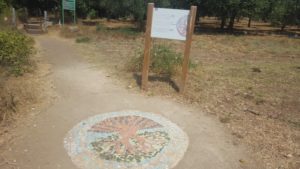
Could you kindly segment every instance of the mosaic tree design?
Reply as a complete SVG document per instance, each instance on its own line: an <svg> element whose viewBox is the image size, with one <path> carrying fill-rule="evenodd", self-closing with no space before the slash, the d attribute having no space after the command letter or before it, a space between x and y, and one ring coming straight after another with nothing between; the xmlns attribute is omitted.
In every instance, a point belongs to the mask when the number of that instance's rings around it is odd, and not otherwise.
<svg viewBox="0 0 300 169"><path fill-rule="evenodd" d="M112 134L105 138L102 138L92 143L92 145L95 151L98 152L99 156L107 160L111 160L127 162L139 162L145 159L153 157L157 155L164 147L170 139L167 133L159 130L155 131L155 129L164 127L150 119L138 116L121 116L117 117L109 118L93 125L89 131L92 132L105 133Z"/></svg>
<svg viewBox="0 0 300 169"><path fill-rule="evenodd" d="M188 138L185 132L182 130L174 123L159 114L136 111L123 111L119 112L114 112L99 114L88 118L78 123L67 133L64 139L64 146L73 163L80 169L165 169L175 167L183 157L188 145Z"/></svg>

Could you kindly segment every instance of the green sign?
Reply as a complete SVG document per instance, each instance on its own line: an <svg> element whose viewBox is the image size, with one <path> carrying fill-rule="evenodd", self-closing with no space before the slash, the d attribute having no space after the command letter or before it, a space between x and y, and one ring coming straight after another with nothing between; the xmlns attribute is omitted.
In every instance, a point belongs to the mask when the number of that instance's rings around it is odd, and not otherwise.
<svg viewBox="0 0 300 169"><path fill-rule="evenodd" d="M64 24L64 10L66 10L73 11L74 17L74 25L76 22L76 0L62 0L62 24Z"/></svg>
<svg viewBox="0 0 300 169"><path fill-rule="evenodd" d="M75 0L63 0L63 6L64 10L68 10L75 11L75 4L76 4Z"/></svg>

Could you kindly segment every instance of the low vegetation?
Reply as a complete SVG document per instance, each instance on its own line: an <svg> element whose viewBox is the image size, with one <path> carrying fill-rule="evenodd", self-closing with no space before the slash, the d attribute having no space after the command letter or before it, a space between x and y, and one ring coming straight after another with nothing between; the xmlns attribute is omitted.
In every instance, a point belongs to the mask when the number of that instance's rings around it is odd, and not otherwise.
<svg viewBox="0 0 300 169"><path fill-rule="evenodd" d="M33 46L34 42L33 39L28 37L21 33L17 31L11 30L6 30L4 31L0 31L0 65L15 75L21 75L25 72L29 70L30 64L30 56L33 52Z"/></svg>
<svg viewBox="0 0 300 169"><path fill-rule="evenodd" d="M33 68L32 64L31 57L34 51L33 47L34 43L33 39L25 35L18 31L13 29L8 25L2 25L0 29L0 122L6 121L11 118L12 114L16 113L19 106L20 102L25 102L19 98L26 98L26 102L30 101L34 96L31 84L34 83L25 78L21 77L24 73L32 70Z"/></svg>
<svg viewBox="0 0 300 169"><path fill-rule="evenodd" d="M85 43L90 42L90 38L88 37L79 37L77 38L76 39L76 43Z"/></svg>
<svg viewBox="0 0 300 169"><path fill-rule="evenodd" d="M176 74L177 72L179 67L181 67L182 62L182 58L181 53L177 53L172 47L173 46L159 44L158 45L154 45L151 51L150 56L151 57L150 62L150 68L151 72L161 75L171 76ZM128 64L128 69L131 71L135 72L139 72L142 70L143 62L143 51L141 50L136 52L136 56L132 58Z"/></svg>
<svg viewBox="0 0 300 169"><path fill-rule="evenodd" d="M106 33L106 37L108 35L115 37L131 38L135 38L140 35L141 35L141 31L133 27L124 27L110 28L103 24L100 23L96 25L96 32L100 34Z"/></svg>

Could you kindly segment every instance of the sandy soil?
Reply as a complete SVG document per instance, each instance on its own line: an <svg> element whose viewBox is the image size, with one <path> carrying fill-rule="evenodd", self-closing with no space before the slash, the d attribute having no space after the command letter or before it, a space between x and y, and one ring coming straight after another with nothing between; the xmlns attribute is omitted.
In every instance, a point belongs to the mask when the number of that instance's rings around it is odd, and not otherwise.
<svg viewBox="0 0 300 169"><path fill-rule="evenodd" d="M34 120L16 127L15 131L17 136L12 143L3 148L0 163L0 167L4 169L14 168L27 169L71 169L76 168L68 156L63 147L63 139L67 132L76 124L82 120L94 115L108 112L124 110L137 110L157 113L169 119L180 126L189 135L190 143L188 149L184 157L175 169L216 169L261 168L258 162L249 156L244 146L235 144L231 135L226 131L221 123L208 115L203 111L193 107L159 97L151 97L143 93L128 91L125 86L121 86L109 76L95 68L76 52L74 45L68 41L54 37L44 36L40 36L35 38L45 58L52 66L51 73L48 80L53 81L54 87L58 97L53 105L35 116Z"/></svg>

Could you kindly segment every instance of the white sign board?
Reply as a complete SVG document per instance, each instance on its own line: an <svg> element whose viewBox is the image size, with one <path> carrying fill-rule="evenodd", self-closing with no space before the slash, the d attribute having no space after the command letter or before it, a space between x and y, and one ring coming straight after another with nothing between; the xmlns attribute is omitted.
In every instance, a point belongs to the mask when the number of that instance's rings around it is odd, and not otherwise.
<svg viewBox="0 0 300 169"><path fill-rule="evenodd" d="M168 9L164 8L154 8L151 35L152 38L160 38L178 40L186 40L187 28L188 22L189 10Z"/></svg>

